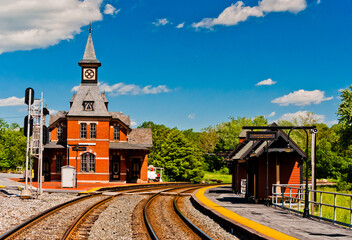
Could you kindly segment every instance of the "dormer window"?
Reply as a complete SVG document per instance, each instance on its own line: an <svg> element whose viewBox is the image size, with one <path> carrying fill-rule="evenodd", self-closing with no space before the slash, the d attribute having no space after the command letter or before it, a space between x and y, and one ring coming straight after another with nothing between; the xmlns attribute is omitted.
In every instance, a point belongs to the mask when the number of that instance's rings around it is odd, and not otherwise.
<svg viewBox="0 0 352 240"><path fill-rule="evenodd" d="M93 104L95 102L91 101L84 101L83 104L83 110L86 111L94 111Z"/></svg>

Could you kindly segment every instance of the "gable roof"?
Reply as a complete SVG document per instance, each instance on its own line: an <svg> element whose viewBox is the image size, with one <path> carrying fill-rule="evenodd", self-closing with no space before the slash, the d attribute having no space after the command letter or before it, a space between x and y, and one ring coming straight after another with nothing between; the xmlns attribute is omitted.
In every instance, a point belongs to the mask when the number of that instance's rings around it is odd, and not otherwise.
<svg viewBox="0 0 352 240"><path fill-rule="evenodd" d="M113 120L115 119L119 120L129 128L130 128L130 120L129 116L124 114L121 112L109 112Z"/></svg>
<svg viewBox="0 0 352 240"><path fill-rule="evenodd" d="M73 100L72 105L67 115L68 116L81 116L102 117L111 117L111 116L108 111L105 104L105 100L103 98L99 88L96 84L81 84L77 92L74 96ZM84 111L83 108L83 101L88 101L87 98L90 101L94 101L94 107L93 111Z"/></svg>
<svg viewBox="0 0 352 240"><path fill-rule="evenodd" d="M269 150L270 152L270 147L272 147L275 143L280 142L282 145L282 142L286 144L288 140L288 136L287 135L283 130L279 129L278 131L277 129L277 140L273 141L268 141L268 143L264 140L249 140L246 138L242 143L238 144L236 148L224 159L228 161L247 159L245 158L252 157L258 157L264 153L266 145L268 144ZM306 157L306 155L302 149L290 138L289 144L296 153L303 157ZM268 126L269 128L265 131L270 131L270 126L279 126L275 123L272 124Z"/></svg>

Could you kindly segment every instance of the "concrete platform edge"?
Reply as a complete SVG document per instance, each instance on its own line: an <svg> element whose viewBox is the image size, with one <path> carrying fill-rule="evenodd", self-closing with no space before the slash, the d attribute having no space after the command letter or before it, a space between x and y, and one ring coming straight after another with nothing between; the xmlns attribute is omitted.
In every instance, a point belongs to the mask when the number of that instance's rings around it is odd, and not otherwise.
<svg viewBox="0 0 352 240"><path fill-rule="evenodd" d="M266 236L256 231L230 219L226 217L214 210L204 204L198 199L193 195L192 194L191 201L192 203L195 208L212 219L220 225L227 231L232 234L233 234L240 239L245 239L256 240L258 239L263 240L261 239L269 240L273 239Z"/></svg>
<svg viewBox="0 0 352 240"><path fill-rule="evenodd" d="M230 233L233 229L237 229L236 235L239 234L240 239L242 234L244 239L290 239L292 240L297 238L290 236L271 228L241 216L230 210L215 203L206 197L205 194L206 190L217 187L215 186L211 186L199 189L191 200L197 206L201 209L206 212L206 214L213 217L215 221L220 221L220 223L225 225L229 229L227 229Z"/></svg>

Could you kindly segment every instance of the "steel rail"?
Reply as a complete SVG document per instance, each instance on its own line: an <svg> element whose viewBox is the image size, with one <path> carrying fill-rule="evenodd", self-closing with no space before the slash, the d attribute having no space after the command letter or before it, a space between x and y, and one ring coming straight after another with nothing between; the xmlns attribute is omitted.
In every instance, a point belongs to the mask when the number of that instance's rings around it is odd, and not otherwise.
<svg viewBox="0 0 352 240"><path fill-rule="evenodd" d="M75 230L77 230L79 225L84 221L84 219L96 209L102 205L112 200L115 196L111 196L97 202L90 207L85 210L81 215L77 217L71 225L65 232L62 238L60 239L64 240L69 239L74 234Z"/></svg>
<svg viewBox="0 0 352 240"><path fill-rule="evenodd" d="M15 237L20 234L23 231L43 220L53 214L66 207L70 206L75 203L86 199L94 196L99 194L95 194L93 195L89 195L74 199L64 203L60 204L49 209L29 219L6 232L0 236L0 240L9 239Z"/></svg>
<svg viewBox="0 0 352 240"><path fill-rule="evenodd" d="M148 187L147 189L141 188L131 190L127 189L128 190L121 190L117 192L121 193L121 194L113 196L108 197L99 201L88 208L81 214L77 217L71 225L65 232L62 238L60 239L63 240L70 239L73 235L81 223L85 220L87 216L93 212L96 209L102 205L110 201L116 197L118 197L122 194L125 193L141 192L142 191L164 188L167 186L156 186L154 187Z"/></svg>
<svg viewBox="0 0 352 240"><path fill-rule="evenodd" d="M175 196L175 197L173 201L173 205L175 210L178 215L186 224L189 227L199 236L203 239L206 240L213 240L213 238L212 238L199 228L183 214L180 210L177 205L177 201L179 198L181 193L179 193ZM190 190L185 190L183 193ZM197 186L196 188L198 188Z"/></svg>
<svg viewBox="0 0 352 240"><path fill-rule="evenodd" d="M143 215L145 224L150 236L152 240L157 240L159 239L156 234L151 224L151 222L148 216L147 210L152 201L162 193L165 192L174 190L184 188L197 188L201 187L204 185L194 186L192 187L192 185L190 186L184 186L176 188L168 189L165 190L155 194L150 197L145 205L143 209ZM189 228L199 236L197 232L193 231L193 228ZM203 238L206 239L212 239L210 238ZM188 191L189 189L185 190ZM186 225L188 226L187 222ZM209 186L209 184L206 185ZM182 217L181 219L183 220Z"/></svg>

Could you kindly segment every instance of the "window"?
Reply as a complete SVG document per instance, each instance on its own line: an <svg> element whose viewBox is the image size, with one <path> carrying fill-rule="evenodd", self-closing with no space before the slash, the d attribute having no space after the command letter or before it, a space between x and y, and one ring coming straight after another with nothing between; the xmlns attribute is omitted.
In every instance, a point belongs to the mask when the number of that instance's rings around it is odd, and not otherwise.
<svg viewBox="0 0 352 240"><path fill-rule="evenodd" d="M89 153L86 153L81 155L81 172L95 172L95 156L93 154Z"/></svg>
<svg viewBox="0 0 352 240"><path fill-rule="evenodd" d="M93 103L95 102L89 101L84 101L83 104L84 111L94 111L93 107Z"/></svg>
<svg viewBox="0 0 352 240"><path fill-rule="evenodd" d="M80 126L80 138L86 138L87 136L87 124L85 123L81 123Z"/></svg>
<svg viewBox="0 0 352 240"><path fill-rule="evenodd" d="M63 126L62 125L58 125L57 128L57 137L58 141L62 141L63 139Z"/></svg>
<svg viewBox="0 0 352 240"><path fill-rule="evenodd" d="M95 139L96 137L96 124L95 123L91 123L90 126L90 138L91 138Z"/></svg>
<svg viewBox="0 0 352 240"><path fill-rule="evenodd" d="M120 140L120 129L118 125L116 125L114 126L113 139L116 140Z"/></svg>
<svg viewBox="0 0 352 240"><path fill-rule="evenodd" d="M57 173L61 172L62 163L63 157L62 155L56 155L56 172L59 172Z"/></svg>

